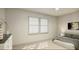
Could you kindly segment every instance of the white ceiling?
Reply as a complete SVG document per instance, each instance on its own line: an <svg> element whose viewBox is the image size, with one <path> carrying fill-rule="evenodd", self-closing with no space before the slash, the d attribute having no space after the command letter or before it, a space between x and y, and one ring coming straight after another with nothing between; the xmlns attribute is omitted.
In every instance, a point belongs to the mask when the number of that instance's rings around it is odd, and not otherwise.
<svg viewBox="0 0 79 59"><path fill-rule="evenodd" d="M57 10L54 8L24 8L22 9L30 11L40 13L53 16L59 16L71 13L76 12L79 10L78 8L59 8L59 10Z"/></svg>

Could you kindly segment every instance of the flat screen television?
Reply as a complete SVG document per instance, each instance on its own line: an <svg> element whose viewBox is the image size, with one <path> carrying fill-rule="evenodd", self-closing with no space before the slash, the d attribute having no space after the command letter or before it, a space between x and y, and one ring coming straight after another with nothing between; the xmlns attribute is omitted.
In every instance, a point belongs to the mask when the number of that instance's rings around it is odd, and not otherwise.
<svg viewBox="0 0 79 59"><path fill-rule="evenodd" d="M79 30L79 22L70 22L72 23L68 23L68 30Z"/></svg>

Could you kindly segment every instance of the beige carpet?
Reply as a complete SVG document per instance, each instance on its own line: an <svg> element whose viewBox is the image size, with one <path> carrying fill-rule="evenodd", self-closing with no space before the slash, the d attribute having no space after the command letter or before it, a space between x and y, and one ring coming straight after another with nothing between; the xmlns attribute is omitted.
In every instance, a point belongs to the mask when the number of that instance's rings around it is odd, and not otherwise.
<svg viewBox="0 0 79 59"><path fill-rule="evenodd" d="M22 49L29 50L43 50L41 49L46 50L67 50L67 48L65 48L56 44L51 41L53 40L48 40L46 41L40 42L27 45L22 48Z"/></svg>

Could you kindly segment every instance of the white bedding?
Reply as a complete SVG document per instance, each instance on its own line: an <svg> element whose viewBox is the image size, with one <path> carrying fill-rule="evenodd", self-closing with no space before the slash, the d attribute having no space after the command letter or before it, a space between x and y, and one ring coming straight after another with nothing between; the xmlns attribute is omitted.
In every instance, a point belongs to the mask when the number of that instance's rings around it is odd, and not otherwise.
<svg viewBox="0 0 79 59"><path fill-rule="evenodd" d="M74 44L66 42L65 42L58 40L54 40L54 44L55 42L56 44L64 47L68 49L75 49L75 48Z"/></svg>

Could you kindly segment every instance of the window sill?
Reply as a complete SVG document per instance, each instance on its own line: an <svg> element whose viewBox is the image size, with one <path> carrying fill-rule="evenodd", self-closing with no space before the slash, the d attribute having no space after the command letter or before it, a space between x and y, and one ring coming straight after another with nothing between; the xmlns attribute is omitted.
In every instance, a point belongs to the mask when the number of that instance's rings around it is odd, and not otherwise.
<svg viewBox="0 0 79 59"><path fill-rule="evenodd" d="M44 34L48 34L48 32L44 32L46 33L28 33L28 35L37 35Z"/></svg>

